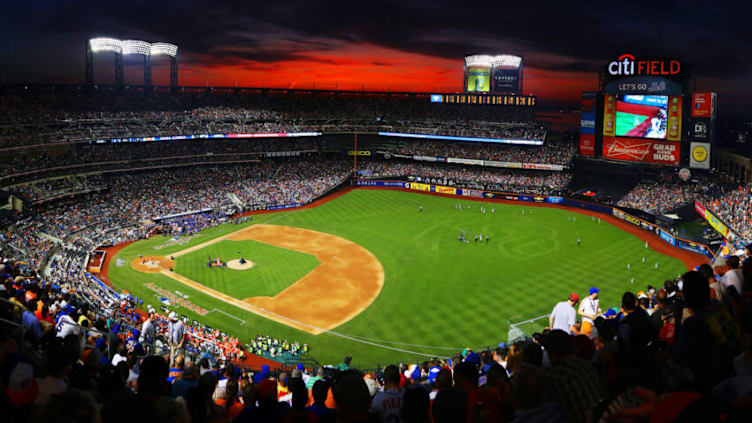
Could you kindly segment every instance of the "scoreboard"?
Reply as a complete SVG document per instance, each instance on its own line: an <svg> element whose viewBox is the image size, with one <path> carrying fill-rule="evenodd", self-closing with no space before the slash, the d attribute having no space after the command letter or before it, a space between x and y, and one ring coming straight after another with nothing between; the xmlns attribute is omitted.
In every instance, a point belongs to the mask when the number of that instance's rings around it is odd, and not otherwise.
<svg viewBox="0 0 752 423"><path fill-rule="evenodd" d="M432 94L429 100L433 103L464 104L495 105L520 106L531 107L536 105L537 97L532 95L525 96L517 95L472 94Z"/></svg>

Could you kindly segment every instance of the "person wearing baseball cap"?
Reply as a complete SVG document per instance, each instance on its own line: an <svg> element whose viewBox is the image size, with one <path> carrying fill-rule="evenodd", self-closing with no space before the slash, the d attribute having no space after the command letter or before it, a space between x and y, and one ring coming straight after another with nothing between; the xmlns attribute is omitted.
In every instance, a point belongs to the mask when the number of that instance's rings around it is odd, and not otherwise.
<svg viewBox="0 0 752 423"><path fill-rule="evenodd" d="M581 333L590 337L592 336L595 318L602 313L599 303L598 294L600 290L596 287L591 287L589 290L589 295L582 300L578 309L578 313L582 318L582 326Z"/></svg>
<svg viewBox="0 0 752 423"><path fill-rule="evenodd" d="M185 328L183 322L179 320L176 312L172 311L169 315L168 334L168 339L170 347L170 366L172 366L177 355L182 355L182 351L186 340L185 333Z"/></svg>
<svg viewBox="0 0 752 423"><path fill-rule="evenodd" d="M576 319L577 313L574 307L579 301L579 295L576 293L571 293L566 301L561 301L555 306L549 318L549 327L551 330L560 329L564 331L568 334L581 334L576 325L577 324Z"/></svg>

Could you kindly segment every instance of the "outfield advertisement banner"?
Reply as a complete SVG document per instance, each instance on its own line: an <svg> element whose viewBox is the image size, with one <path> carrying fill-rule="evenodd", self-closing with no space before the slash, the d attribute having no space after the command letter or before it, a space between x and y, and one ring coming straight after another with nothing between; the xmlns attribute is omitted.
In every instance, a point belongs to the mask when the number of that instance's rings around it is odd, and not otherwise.
<svg viewBox="0 0 752 423"><path fill-rule="evenodd" d="M437 157L431 156L417 155L413 155L412 159L418 161L437 162L439 161Z"/></svg>
<svg viewBox="0 0 752 423"><path fill-rule="evenodd" d="M429 192L433 191L431 189L432 185L428 184L412 182L410 184L410 189L420 191Z"/></svg>
<svg viewBox="0 0 752 423"><path fill-rule="evenodd" d="M522 168L522 163L509 162L491 161L484 161L484 165L490 167L512 168Z"/></svg>
<svg viewBox="0 0 752 423"><path fill-rule="evenodd" d="M294 208L300 207L304 205L303 203L292 203L294 204L279 205L269 206L268 205L267 210L280 210Z"/></svg>
<svg viewBox="0 0 752 423"><path fill-rule="evenodd" d="M522 166L523 169L545 170L558 171L562 171L564 166L560 165L542 164L528 163L523 163Z"/></svg>
<svg viewBox="0 0 752 423"><path fill-rule="evenodd" d="M676 238L667 232L660 228L660 232L659 236L665 241L670 244L674 246L676 245Z"/></svg>
<svg viewBox="0 0 752 423"><path fill-rule="evenodd" d="M456 158L448 158L447 161L449 163L456 163L470 165L483 165L485 161L481 160L474 159Z"/></svg>
<svg viewBox="0 0 752 423"><path fill-rule="evenodd" d="M356 186L386 187L395 187L409 189L410 187L410 182L393 181L371 180L356 180L355 183Z"/></svg>
<svg viewBox="0 0 752 423"><path fill-rule="evenodd" d="M457 188L452 187L440 186L435 186L435 191L436 193L447 194L456 195L457 193Z"/></svg>

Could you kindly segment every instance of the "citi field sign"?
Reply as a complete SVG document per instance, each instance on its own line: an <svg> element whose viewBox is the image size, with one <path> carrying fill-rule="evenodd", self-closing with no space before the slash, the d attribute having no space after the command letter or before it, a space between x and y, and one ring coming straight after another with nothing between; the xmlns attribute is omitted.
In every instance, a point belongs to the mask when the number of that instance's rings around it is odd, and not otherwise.
<svg viewBox="0 0 752 423"><path fill-rule="evenodd" d="M634 56L630 54L623 54L615 61L610 62L607 69L610 75L617 76L638 76L642 75L657 76L676 75L680 73L681 69L681 65L679 61L675 60L636 60Z"/></svg>

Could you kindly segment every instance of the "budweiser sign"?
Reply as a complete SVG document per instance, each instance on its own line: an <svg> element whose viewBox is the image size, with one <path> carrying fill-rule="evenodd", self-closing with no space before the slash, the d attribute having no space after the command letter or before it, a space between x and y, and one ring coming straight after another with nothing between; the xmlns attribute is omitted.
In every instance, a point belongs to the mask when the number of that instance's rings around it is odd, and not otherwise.
<svg viewBox="0 0 752 423"><path fill-rule="evenodd" d="M643 161L645 157L650 151L651 142L630 145L616 139L608 148L607 156L621 155L625 155L637 161Z"/></svg>
<svg viewBox="0 0 752 423"><path fill-rule="evenodd" d="M650 140L604 136L603 141L603 154L604 158L618 160L634 161L650 163L678 165L680 156L680 143L660 140Z"/></svg>

